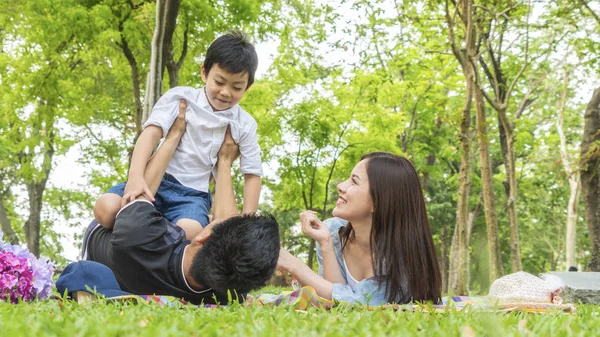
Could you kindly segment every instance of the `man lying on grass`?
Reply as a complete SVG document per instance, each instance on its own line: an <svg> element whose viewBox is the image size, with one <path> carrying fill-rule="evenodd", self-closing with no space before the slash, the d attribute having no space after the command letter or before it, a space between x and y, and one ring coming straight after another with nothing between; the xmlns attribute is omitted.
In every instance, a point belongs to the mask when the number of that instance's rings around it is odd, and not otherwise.
<svg viewBox="0 0 600 337"><path fill-rule="evenodd" d="M271 277L277 264L280 243L277 221L270 215L238 215L231 177L231 164L239 155L238 145L234 144L229 127L218 155L214 208L214 221L201 231L191 242L186 240L184 231L164 218L143 195L121 209L117 216L113 230L107 230L94 221L89 226L84 237L83 258L105 264L113 271L122 289L135 294L151 294L175 296L196 304L204 303L227 302L229 290L233 297L242 300L249 291L262 287ZM186 102L182 100L179 109L179 115L161 146L148 162L144 177L152 193L156 193L169 161L185 131L185 118Z"/></svg>

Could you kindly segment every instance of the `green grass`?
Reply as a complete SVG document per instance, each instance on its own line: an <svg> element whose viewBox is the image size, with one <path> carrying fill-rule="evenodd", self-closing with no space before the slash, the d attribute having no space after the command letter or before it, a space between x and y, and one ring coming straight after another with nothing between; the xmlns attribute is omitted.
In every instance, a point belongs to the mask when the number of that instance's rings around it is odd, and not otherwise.
<svg viewBox="0 0 600 337"><path fill-rule="evenodd" d="M178 308L162 308L157 305L112 304L101 301L85 305L67 301L60 304L55 300L37 303L12 305L7 303L0 303L0 336L205 336L358 336L595 336L600 335L600 306L579 305L577 315L566 315L559 313L542 314L467 312L432 313L412 312L395 312L390 309L367 311L361 309L335 308L331 310L311 309L304 311L295 311L290 307L246 307L238 305L217 309L202 309L190 307Z"/></svg>

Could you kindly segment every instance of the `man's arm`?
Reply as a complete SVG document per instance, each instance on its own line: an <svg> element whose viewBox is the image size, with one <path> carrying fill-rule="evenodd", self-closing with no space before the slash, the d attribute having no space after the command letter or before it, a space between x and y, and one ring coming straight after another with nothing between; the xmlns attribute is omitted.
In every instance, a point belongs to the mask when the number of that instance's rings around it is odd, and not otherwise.
<svg viewBox="0 0 600 337"><path fill-rule="evenodd" d="M261 186L262 182L261 177L253 174L245 174L244 194L243 199L243 213L253 213L257 211L260 197Z"/></svg>
<svg viewBox="0 0 600 337"><path fill-rule="evenodd" d="M133 200L140 195L145 195L146 199L153 201L155 192L150 191L144 177L147 164L154 148L162 136L162 128L153 125L147 127L141 134L138 139L134 148L128 176L128 181L124 193L122 201L122 206L127 203Z"/></svg>
<svg viewBox="0 0 600 337"><path fill-rule="evenodd" d="M153 197L155 195L166 171L168 165L186 129L185 113L187 106L186 100L181 100L179 106L179 114L170 129L165 139L159 148L149 160L144 172L144 179L151 194ZM144 195L138 197L152 201Z"/></svg>
<svg viewBox="0 0 600 337"><path fill-rule="evenodd" d="M231 168L232 164L240 154L238 145L233 140L229 126L226 131L225 137L218 154L217 171L217 176L215 182L215 193L213 205L213 220L200 232L196 238L203 242L207 238L211 235L213 227L217 224L222 222L228 218L239 215L235 198L231 174Z"/></svg>
<svg viewBox="0 0 600 337"><path fill-rule="evenodd" d="M332 299L333 283L319 276L307 265L302 261L288 252L285 248L281 248L278 261L278 269L283 270L288 272L298 280L298 282L304 286L309 286L313 287L319 296L328 299Z"/></svg>
<svg viewBox="0 0 600 337"><path fill-rule="evenodd" d="M231 175L231 166L232 164L240 154L238 145L232 139L230 127L228 127L226 131L225 137L218 154L217 169L217 176L215 182L215 192L213 216L215 220L228 218L239 214L238 211L234 193Z"/></svg>

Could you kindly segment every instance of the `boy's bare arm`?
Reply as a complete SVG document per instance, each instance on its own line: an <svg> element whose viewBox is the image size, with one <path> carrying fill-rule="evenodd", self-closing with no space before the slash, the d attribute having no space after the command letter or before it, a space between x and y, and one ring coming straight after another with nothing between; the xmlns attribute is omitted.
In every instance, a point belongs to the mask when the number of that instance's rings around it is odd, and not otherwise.
<svg viewBox="0 0 600 337"><path fill-rule="evenodd" d="M144 195L149 200L154 201L153 194L149 189L144 177L146 166L154 148L162 136L162 128L155 126L148 126L141 134L138 139L134 148L128 176L128 180L122 200L122 206L135 199L140 195Z"/></svg>
<svg viewBox="0 0 600 337"><path fill-rule="evenodd" d="M256 175L250 174L245 174L244 194L243 199L244 199L243 206L243 213L253 213L257 211L260 197L261 186L262 182L261 177Z"/></svg>

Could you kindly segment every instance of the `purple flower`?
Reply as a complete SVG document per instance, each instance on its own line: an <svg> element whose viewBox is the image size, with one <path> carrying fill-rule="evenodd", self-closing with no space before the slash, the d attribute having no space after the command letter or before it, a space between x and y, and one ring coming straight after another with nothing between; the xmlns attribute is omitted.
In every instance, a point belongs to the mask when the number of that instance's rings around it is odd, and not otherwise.
<svg viewBox="0 0 600 337"><path fill-rule="evenodd" d="M14 253L7 251L0 251L0 299L4 300L8 300L12 303L17 303L20 297L25 301L31 301L35 296L35 290L33 287L32 276L33 276L27 259L16 256Z"/></svg>
<svg viewBox="0 0 600 337"><path fill-rule="evenodd" d="M39 299L44 299L49 297L54 286L54 281L53 283L52 277L54 270L54 264L49 260L45 258L36 259L32 265L33 277L33 286L36 291L36 297Z"/></svg>
<svg viewBox="0 0 600 337"><path fill-rule="evenodd" d="M45 258L37 258L26 248L8 243L3 242L3 234L0 230L0 300L8 300L13 303L17 303L20 298L25 301L30 301L36 298L40 299L44 299L49 297L54 286L52 278L54 270L54 264L49 260Z"/></svg>

